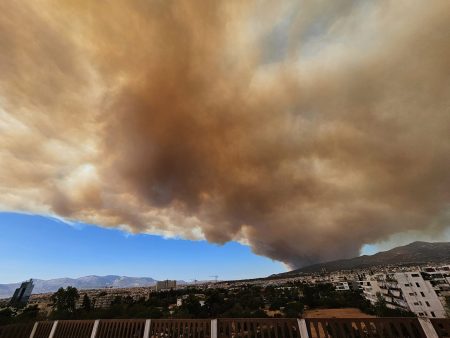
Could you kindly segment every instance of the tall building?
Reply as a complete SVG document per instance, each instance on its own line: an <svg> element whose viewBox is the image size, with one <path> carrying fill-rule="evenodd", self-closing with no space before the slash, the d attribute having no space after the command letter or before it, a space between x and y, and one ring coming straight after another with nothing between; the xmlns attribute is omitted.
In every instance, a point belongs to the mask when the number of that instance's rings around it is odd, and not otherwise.
<svg viewBox="0 0 450 338"><path fill-rule="evenodd" d="M176 289L176 280L166 280L162 281L158 281L156 284L156 291L168 290L172 289Z"/></svg>
<svg viewBox="0 0 450 338"><path fill-rule="evenodd" d="M450 295L450 265L439 267L425 267L421 269L421 274L425 281L431 285L435 291L439 298L444 298Z"/></svg>
<svg viewBox="0 0 450 338"><path fill-rule="evenodd" d="M450 297L450 265L445 266L437 267L425 267L421 269L421 274L426 283L429 287L433 288L441 302L444 306L446 303L446 299ZM450 317L450 308L445 307L447 312L447 316Z"/></svg>
<svg viewBox="0 0 450 338"><path fill-rule="evenodd" d="M422 277L420 271L414 272L403 272L387 274L378 274L368 278L363 282L364 296L374 305L380 295L386 302L386 306L393 309L408 310L420 317L445 317L445 310L432 285Z"/></svg>
<svg viewBox="0 0 450 338"><path fill-rule="evenodd" d="M22 283L20 287L16 289L12 298L10 302L10 305L16 307L23 307L27 304L32 292L34 285L32 279L29 280Z"/></svg>

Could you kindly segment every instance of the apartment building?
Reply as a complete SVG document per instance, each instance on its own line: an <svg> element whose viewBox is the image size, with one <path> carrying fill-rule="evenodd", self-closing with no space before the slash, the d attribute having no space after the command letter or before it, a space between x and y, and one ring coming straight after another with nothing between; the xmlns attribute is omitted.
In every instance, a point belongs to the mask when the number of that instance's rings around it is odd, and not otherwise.
<svg viewBox="0 0 450 338"><path fill-rule="evenodd" d="M381 289L379 286L378 282L382 280L384 280L384 274L377 274L373 275L368 275L365 279L360 282L360 284L362 288L364 297L371 302L372 306L373 305L377 302L378 298L378 294L381 294Z"/></svg>
<svg viewBox="0 0 450 338"><path fill-rule="evenodd" d="M373 304L375 304L380 294L389 308L404 310L408 310L420 317L445 317L446 315L444 308L436 292L430 282L424 279L420 271L412 272L401 272L386 274L378 274L370 277L363 281L363 292L365 297Z"/></svg>
<svg viewBox="0 0 450 338"><path fill-rule="evenodd" d="M444 266L440 267L425 267L421 269L421 274L426 282L430 284L433 288L439 297L450 296L450 266Z"/></svg>
<svg viewBox="0 0 450 338"><path fill-rule="evenodd" d="M446 298L450 296L450 264L445 266L435 267L425 267L421 269L421 274L425 281L429 286L433 288L442 304L444 304L444 309L446 302ZM450 309L447 309L447 315L450 316Z"/></svg>
<svg viewBox="0 0 450 338"><path fill-rule="evenodd" d="M161 291L165 290L176 289L177 285L177 284L176 280L166 280L162 281L158 281L156 285L156 291Z"/></svg>
<svg viewBox="0 0 450 338"><path fill-rule="evenodd" d="M416 272L411 272L395 273L394 277L397 281L404 298L408 304L410 310L419 316L430 317L445 317L446 314L444 308L433 287L430 283L425 281L421 273L418 271Z"/></svg>
<svg viewBox="0 0 450 338"><path fill-rule="evenodd" d="M349 283L347 282L336 282L335 284L334 282L335 289L338 291L349 291L351 289Z"/></svg>

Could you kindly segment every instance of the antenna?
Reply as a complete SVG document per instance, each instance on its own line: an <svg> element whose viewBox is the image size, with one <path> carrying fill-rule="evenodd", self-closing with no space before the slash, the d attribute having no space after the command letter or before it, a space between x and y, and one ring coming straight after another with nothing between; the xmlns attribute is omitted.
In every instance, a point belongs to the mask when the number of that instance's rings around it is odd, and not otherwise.
<svg viewBox="0 0 450 338"><path fill-rule="evenodd" d="M215 283L217 283L218 279L219 276L217 275L213 275L208 277L213 277L215 279Z"/></svg>

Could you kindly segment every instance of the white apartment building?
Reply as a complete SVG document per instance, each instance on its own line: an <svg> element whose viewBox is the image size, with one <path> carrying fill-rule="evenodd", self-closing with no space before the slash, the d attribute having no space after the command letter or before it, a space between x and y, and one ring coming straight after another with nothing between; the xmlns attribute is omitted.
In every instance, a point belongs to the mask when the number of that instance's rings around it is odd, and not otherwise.
<svg viewBox="0 0 450 338"><path fill-rule="evenodd" d="M443 266L441 267L425 267L421 269L421 274L426 282L430 284L433 288L438 296L446 297L444 296L450 296L450 266Z"/></svg>
<svg viewBox="0 0 450 338"><path fill-rule="evenodd" d="M377 275L368 276L362 281L360 283L363 290L363 294L366 299L370 301L373 306L377 301L377 294L381 294L381 290L378 284L378 281L384 279L384 275L382 274L375 274Z"/></svg>
<svg viewBox="0 0 450 338"><path fill-rule="evenodd" d="M432 285L424 280L420 272L416 271L417 272L409 272L395 273L394 277L397 281L404 298L408 304L410 310L419 316L430 317L445 317L446 314L444 308L435 291Z"/></svg>
<svg viewBox="0 0 450 338"><path fill-rule="evenodd" d="M377 302L378 293L383 297L388 307L395 309L409 310L420 317L445 317L446 315L444 308L433 287L429 282L424 279L419 271L413 272L400 272L389 274L378 274L370 277L363 281L363 289L364 295L373 305Z"/></svg>
<svg viewBox="0 0 450 338"><path fill-rule="evenodd" d="M434 289L436 293L442 304L446 304L446 297L450 297L450 267L448 264L447 266L435 267L425 267L421 269L421 274L427 284ZM450 318L450 309L447 309L447 314Z"/></svg>
<svg viewBox="0 0 450 338"><path fill-rule="evenodd" d="M350 290L350 286L348 282L335 282L334 285L336 290L339 291L348 291Z"/></svg>

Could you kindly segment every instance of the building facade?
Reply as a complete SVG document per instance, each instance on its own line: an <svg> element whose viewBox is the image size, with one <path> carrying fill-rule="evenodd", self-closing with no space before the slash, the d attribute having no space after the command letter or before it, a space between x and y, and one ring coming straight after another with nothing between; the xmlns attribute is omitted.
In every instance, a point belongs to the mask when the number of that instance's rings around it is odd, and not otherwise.
<svg viewBox="0 0 450 338"><path fill-rule="evenodd" d="M439 318L447 316L439 297L431 284L424 279L420 271L414 271L412 272L401 272L386 274L378 274L370 277L363 281L363 292L365 297L374 305L377 301L379 296L383 297L387 307L394 309L410 311L421 317Z"/></svg>
<svg viewBox="0 0 450 338"><path fill-rule="evenodd" d="M162 281L158 281L156 284L156 291L161 291L165 290L176 289L177 284L176 281L177 280L166 280Z"/></svg>
<svg viewBox="0 0 450 338"><path fill-rule="evenodd" d="M32 292L34 285L32 279L29 280L22 283L20 287L16 289L10 302L10 305L16 307L22 307L26 306L28 302Z"/></svg>

